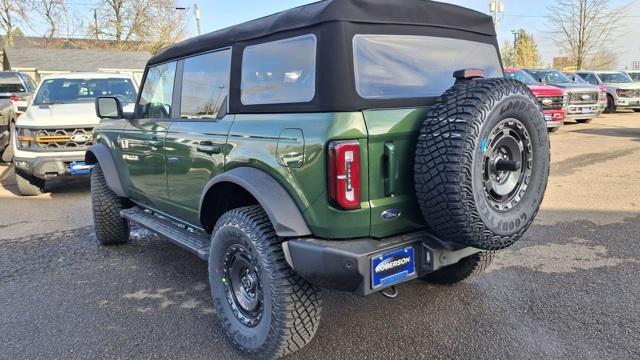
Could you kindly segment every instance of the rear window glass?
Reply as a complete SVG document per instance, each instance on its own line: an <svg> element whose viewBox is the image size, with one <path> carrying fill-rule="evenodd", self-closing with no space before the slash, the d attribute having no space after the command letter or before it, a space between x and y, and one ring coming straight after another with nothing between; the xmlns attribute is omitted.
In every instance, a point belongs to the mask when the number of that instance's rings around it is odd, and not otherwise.
<svg viewBox="0 0 640 360"><path fill-rule="evenodd" d="M438 37L403 35L355 35L353 42L357 92L362 98L373 99L409 98L439 96L454 83L453 71L469 68L484 69L486 78L502 77L502 69L496 48L492 45L463 40Z"/></svg>
<svg viewBox="0 0 640 360"><path fill-rule="evenodd" d="M316 37L312 35L306 35L257 45L249 46L244 50L242 63L241 100L244 105L287 103L299 103L311 101L315 97L316 57Z"/></svg>
<svg viewBox="0 0 640 360"><path fill-rule="evenodd" d="M0 73L0 92L6 92L10 93L19 92L27 92L19 76L15 73Z"/></svg>
<svg viewBox="0 0 640 360"><path fill-rule="evenodd" d="M130 103L135 101L136 95L136 91L132 82L130 79L122 78L84 79L69 79L57 78L53 79L44 80L34 100L34 104L74 103L85 102L94 102L96 97L103 96L111 96L116 97L123 103Z"/></svg>

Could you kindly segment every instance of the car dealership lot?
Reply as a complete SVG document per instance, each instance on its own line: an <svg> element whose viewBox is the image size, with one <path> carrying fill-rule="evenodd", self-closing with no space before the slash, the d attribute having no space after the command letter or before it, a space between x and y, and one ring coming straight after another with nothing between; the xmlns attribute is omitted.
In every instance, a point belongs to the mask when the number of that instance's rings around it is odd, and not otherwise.
<svg viewBox="0 0 640 360"><path fill-rule="evenodd" d="M390 300L378 295L362 298L326 290L323 321L315 339L292 358L318 359L375 357L380 358L640 358L640 210L640 114L627 112L597 118L590 125L569 123L551 136L552 152L551 177L543 206L534 226L517 245L499 253L490 271L472 283L453 287L443 287L414 282L400 286L398 299ZM54 185L51 193L32 198L17 197L11 169L0 165L0 358L234 358L239 357L224 336L211 305L205 264L189 253L144 231L135 230L130 246L98 247L93 236L88 183L83 180Z"/></svg>

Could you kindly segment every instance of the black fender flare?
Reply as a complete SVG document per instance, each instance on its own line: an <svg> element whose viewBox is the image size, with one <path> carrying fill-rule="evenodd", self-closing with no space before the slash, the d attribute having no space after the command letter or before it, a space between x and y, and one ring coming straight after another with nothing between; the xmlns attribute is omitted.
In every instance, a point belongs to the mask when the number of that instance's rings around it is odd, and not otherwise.
<svg viewBox="0 0 640 360"><path fill-rule="evenodd" d="M212 178L207 184L200 198L199 213L202 214L202 207L207 193L217 184L225 182L233 183L241 187L250 193L258 202L267 214L278 236L285 237L298 237L312 235L299 209L289 194L273 177L261 170L250 167L238 167Z"/></svg>
<svg viewBox="0 0 640 360"><path fill-rule="evenodd" d="M86 150L85 157L85 164L92 165L99 164L105 177L106 183L113 192L120 197L126 198L127 196L118 173L116 165L110 150L105 144L96 144L91 146Z"/></svg>

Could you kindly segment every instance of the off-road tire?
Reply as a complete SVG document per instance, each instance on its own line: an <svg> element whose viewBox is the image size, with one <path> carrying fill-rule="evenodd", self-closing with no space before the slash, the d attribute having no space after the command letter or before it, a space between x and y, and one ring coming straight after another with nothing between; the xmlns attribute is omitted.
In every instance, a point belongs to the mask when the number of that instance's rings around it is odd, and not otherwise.
<svg viewBox="0 0 640 360"><path fill-rule="evenodd" d="M13 122L10 124L9 133L10 139L7 146L4 150L1 158L2 162L7 163L11 163L13 160L14 153L13 146L14 142L15 126Z"/></svg>
<svg viewBox="0 0 640 360"><path fill-rule="evenodd" d="M417 199L424 218L429 227L441 238L464 245L486 250L497 250L509 246L521 238L536 216L545 192L549 170L549 137L543 116L535 97L523 83L510 79L460 80L442 95L429 110L420 130L415 157L415 182ZM520 170L529 173L528 181L517 192L518 200L509 210L497 209L495 204L491 204L483 183L486 152L492 154L487 147L487 137L506 123L510 119L516 119L528 135L527 141L531 148L531 163Z"/></svg>
<svg viewBox="0 0 640 360"><path fill-rule="evenodd" d="M36 196L42 194L45 185L45 181L41 179L22 173L23 172L15 168L15 178L19 194L23 196Z"/></svg>
<svg viewBox="0 0 640 360"><path fill-rule="evenodd" d="M445 285L449 285L472 280L476 277L484 272L488 266L492 263L495 253L494 251L488 251L475 254L465 258L461 259L458 263L445 267L427 275L422 278L424 280L431 283Z"/></svg>
<svg viewBox="0 0 640 360"><path fill-rule="evenodd" d="M96 238L98 242L104 245L120 244L128 242L130 230L128 221L120 216L120 211L131 207L132 205L128 199L119 197L108 186L99 164L96 164L91 171L91 191L93 218Z"/></svg>
<svg viewBox="0 0 640 360"><path fill-rule="evenodd" d="M579 123L589 123L594 119L592 118L590 119L577 119L576 122Z"/></svg>
<svg viewBox="0 0 640 360"><path fill-rule="evenodd" d="M321 294L319 289L297 275L286 262L281 245L282 240L278 238L268 217L260 206L250 206L227 211L216 223L213 234L209 259L209 280L215 309L221 320L226 333L237 348L249 355L258 357L262 359L278 357L297 351L311 341L317 331L321 315ZM230 284L226 277L225 254L237 244L243 246L257 261L256 269L261 286L263 301L262 316L253 327L245 326L235 315L231 304L234 300L226 294L225 282Z"/></svg>

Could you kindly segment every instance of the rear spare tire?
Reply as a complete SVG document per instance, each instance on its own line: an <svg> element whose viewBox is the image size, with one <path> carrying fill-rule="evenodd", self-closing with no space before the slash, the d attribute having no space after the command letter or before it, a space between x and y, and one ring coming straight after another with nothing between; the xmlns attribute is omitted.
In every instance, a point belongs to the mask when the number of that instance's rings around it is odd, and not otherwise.
<svg viewBox="0 0 640 360"><path fill-rule="evenodd" d="M517 81L508 79L461 80L444 93L429 110L421 128L415 155L415 183L418 202L426 222L437 235L446 240L481 249L494 250L508 247L520 238L532 222L541 204L546 187L549 170L549 139L545 122L535 97L525 85Z"/></svg>

